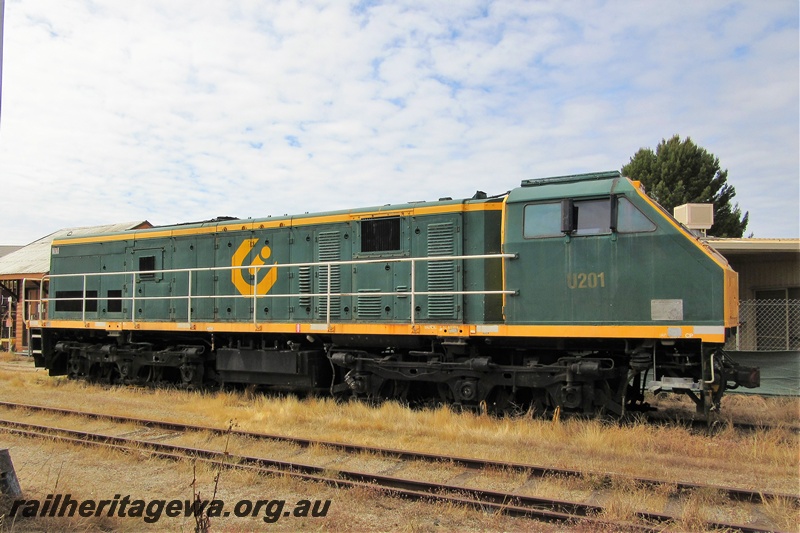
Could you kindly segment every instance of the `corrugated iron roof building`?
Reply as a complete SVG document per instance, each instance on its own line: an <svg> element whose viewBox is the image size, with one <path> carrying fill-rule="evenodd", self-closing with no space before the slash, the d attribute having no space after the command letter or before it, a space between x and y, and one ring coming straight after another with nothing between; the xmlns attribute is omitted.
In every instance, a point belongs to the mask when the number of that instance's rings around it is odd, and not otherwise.
<svg viewBox="0 0 800 533"><path fill-rule="evenodd" d="M734 352L734 358L742 364L761 367L763 385L752 392L759 394L785 394L800 395L800 239L720 239L710 238L705 241L722 254L739 274L739 325L735 336L728 340L726 350Z"/></svg>
<svg viewBox="0 0 800 533"><path fill-rule="evenodd" d="M11 253L16 251L21 248L21 246L1 245L0 246L0 258Z"/></svg>
<svg viewBox="0 0 800 533"><path fill-rule="evenodd" d="M41 279L49 272L51 247L53 240L69 236L90 235L119 232L153 227L147 220L87 227L65 228L40 239L0 257L0 349L8 349L13 346L18 352L27 348L27 331L25 327L23 308L18 303L23 296L28 301L39 299ZM28 309L28 315L35 313L35 309Z"/></svg>

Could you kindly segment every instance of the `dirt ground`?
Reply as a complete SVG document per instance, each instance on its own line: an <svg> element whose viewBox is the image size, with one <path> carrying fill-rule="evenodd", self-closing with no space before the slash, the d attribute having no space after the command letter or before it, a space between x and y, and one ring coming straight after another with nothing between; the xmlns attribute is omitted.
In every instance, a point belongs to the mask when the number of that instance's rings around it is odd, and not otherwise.
<svg viewBox="0 0 800 533"><path fill-rule="evenodd" d="M184 502L193 500L196 493L201 499L220 500L224 506L221 515L210 518L211 531L249 531L260 530L301 531L375 531L540 530L563 530L527 520L489 514L473 510L393 498L369 489L343 490L321 484L299 481L286 477L267 477L234 470L223 470L216 484L217 469L209 465L169 461L11 437L2 439L11 450L15 467L26 498L45 502L50 494L70 495L76 501L122 500L128 496L131 503L124 510L120 503L111 517L107 511L98 516L82 517L6 518L2 529L9 531L143 531L195 531L195 519L183 515ZM181 502L181 512L176 517L168 517L164 503L174 500ZM140 499L147 505L138 517L132 503ZM259 499L268 502L256 510ZM304 501L309 503L307 513L303 509Z"/></svg>

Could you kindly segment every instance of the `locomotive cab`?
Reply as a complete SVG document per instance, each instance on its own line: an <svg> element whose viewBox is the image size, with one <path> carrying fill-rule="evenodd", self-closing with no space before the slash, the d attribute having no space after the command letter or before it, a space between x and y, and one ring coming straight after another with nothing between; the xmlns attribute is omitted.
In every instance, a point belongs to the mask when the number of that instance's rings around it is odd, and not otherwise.
<svg viewBox="0 0 800 533"><path fill-rule="evenodd" d="M518 260L507 262L505 273L506 287L519 290L519 294L505 300L504 313L506 325L524 335L556 339L570 351L586 353L583 358L612 361L606 365L627 365L638 388L689 393L705 411L717 404L724 389L740 385L757 386L757 378L741 378L742 370L733 371L718 352L725 341L727 332L738 324L738 277L724 258L693 236L642 191L639 185L615 172L591 174L525 181L507 197L503 238L503 252L517 254Z"/></svg>

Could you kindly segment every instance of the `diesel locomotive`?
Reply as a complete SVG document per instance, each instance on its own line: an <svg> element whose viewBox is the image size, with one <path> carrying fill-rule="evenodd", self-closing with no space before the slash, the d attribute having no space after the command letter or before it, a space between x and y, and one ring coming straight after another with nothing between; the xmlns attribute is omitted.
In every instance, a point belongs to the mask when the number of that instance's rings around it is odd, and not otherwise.
<svg viewBox="0 0 800 533"><path fill-rule="evenodd" d="M321 393L344 397L433 401L503 412L519 409L617 415L645 407L646 391L670 391L691 396L700 412L716 410L726 389L759 386L759 369L737 366L721 348L738 321L738 279L724 258L694 236L645 193L640 184L612 171L523 181L520 187L498 196L477 192L473 197L261 219L223 219L110 234L64 238L52 243L51 268L37 315L30 320L36 365L56 375L120 384L167 384L188 388L251 385L265 389Z"/></svg>

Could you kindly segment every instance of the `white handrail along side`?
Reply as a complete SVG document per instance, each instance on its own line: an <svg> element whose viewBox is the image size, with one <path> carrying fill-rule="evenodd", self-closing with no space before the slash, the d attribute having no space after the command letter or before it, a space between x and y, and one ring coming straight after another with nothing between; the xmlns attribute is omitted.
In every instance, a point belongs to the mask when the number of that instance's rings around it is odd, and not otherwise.
<svg viewBox="0 0 800 533"><path fill-rule="evenodd" d="M325 298L326 304L325 324L331 326L331 299L335 297L358 296L363 294L356 292L332 292L332 268L336 266L387 263L410 263L410 291L379 291L370 293L371 296L410 296L410 320L413 325L416 320L414 311L417 296L448 295L513 295L518 291L503 288L499 290L455 291L416 291L416 267L419 262L470 260L515 259L517 254L494 254L422 257L418 258L392 258L280 264L209 267L119 272L107 272L68 274L52 274L42 278L42 282L63 278L81 278L82 297L67 297L39 296L40 320L48 320L50 308L58 302L81 302L81 321L87 322L87 302L104 300L98 292L97 296L86 296L90 277L131 275L131 290L129 296L121 296L119 300L131 302L130 319L134 325L137 321L136 303L142 301L163 301L186 300L187 322L191 326L192 320L193 302L205 299L232 298L252 298L253 306L252 312L254 325L258 325L257 308L259 298L275 298L314 297ZM237 270L251 270L256 280L260 270L269 268L288 269L301 267L323 267L327 269L327 276L325 292L281 294L274 293L258 294L254 283L250 294L221 294L203 295L193 294L192 287L196 274L203 272L223 272ZM181 274L187 274L187 290L185 295L157 296L137 296L137 276L144 274Z"/></svg>

